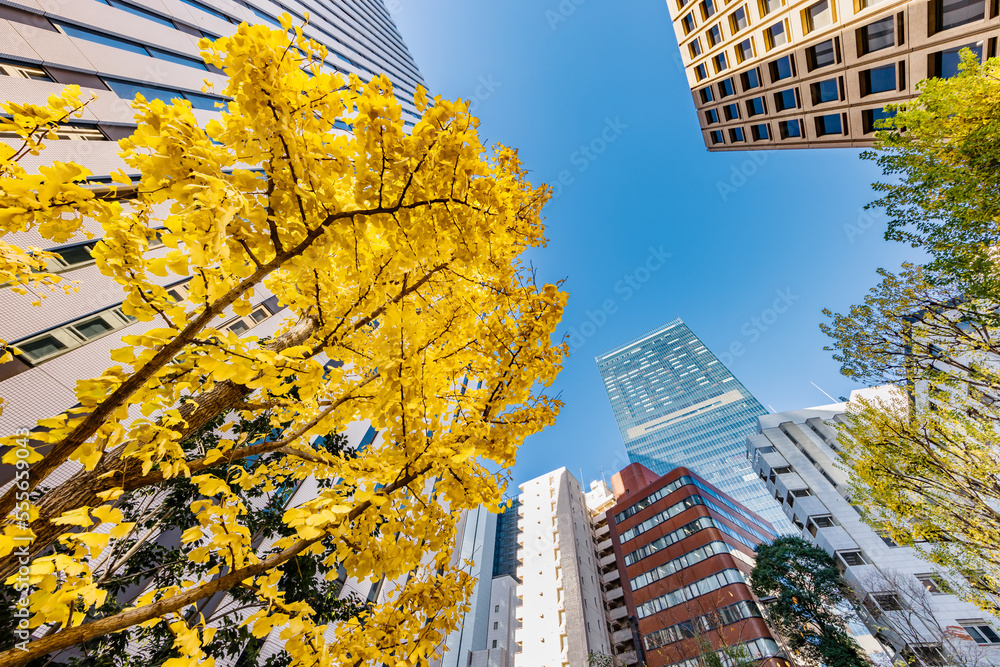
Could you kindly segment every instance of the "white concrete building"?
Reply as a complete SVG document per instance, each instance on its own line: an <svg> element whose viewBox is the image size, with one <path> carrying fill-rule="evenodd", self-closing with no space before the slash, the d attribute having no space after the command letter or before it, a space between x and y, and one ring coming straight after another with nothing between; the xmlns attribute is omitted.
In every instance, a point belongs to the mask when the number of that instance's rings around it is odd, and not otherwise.
<svg viewBox="0 0 1000 667"><path fill-rule="evenodd" d="M609 634L599 557L587 501L579 483L564 467L521 485L520 510L519 563L518 574L522 582L517 591L519 602L517 617L523 624L515 635L520 652L515 658L516 667L585 667L590 653L612 654L612 646ZM599 493L594 493L593 500L604 497Z"/></svg>
<svg viewBox="0 0 1000 667"><path fill-rule="evenodd" d="M487 631L485 648L472 652L470 667L514 667L518 647L515 640L515 634L520 625L516 615L518 606L517 589L517 581L509 575L501 575L493 578L491 584L490 609L488 617Z"/></svg>
<svg viewBox="0 0 1000 667"><path fill-rule="evenodd" d="M840 452L835 424L845 422L846 402L818 407L763 416L758 419L758 434L747 438L748 454L755 469L801 534L834 556L838 567L862 603L859 612L866 625L896 658L905 658L916 664L931 666L941 664L1000 665L1000 625L997 618L949 593L948 577L932 564L918 556L912 548L900 547L865 524L847 496L848 476L837 464ZM870 398L878 389L852 393L852 399L860 394Z"/></svg>

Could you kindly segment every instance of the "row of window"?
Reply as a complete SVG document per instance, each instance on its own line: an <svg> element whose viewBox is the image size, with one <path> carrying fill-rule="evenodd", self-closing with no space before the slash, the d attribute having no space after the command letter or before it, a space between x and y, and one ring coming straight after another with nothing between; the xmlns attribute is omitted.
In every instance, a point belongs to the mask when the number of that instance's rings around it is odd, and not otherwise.
<svg viewBox="0 0 1000 667"><path fill-rule="evenodd" d="M741 583L746 584L745 574L736 569L729 568L659 596L637 606L636 611L637 617L641 619L720 589L729 585Z"/></svg>
<svg viewBox="0 0 1000 667"><path fill-rule="evenodd" d="M811 71L841 62L840 54L839 37L812 46L806 49L807 68ZM764 68L768 73L771 85L796 76L797 71L794 57L790 54L767 63ZM707 104L716 100L716 94L721 99L736 95L735 77L720 80L715 86L706 86L698 91L701 104ZM746 93L763 85L762 68L756 67L739 74L742 92Z"/></svg>
<svg viewBox="0 0 1000 667"><path fill-rule="evenodd" d="M635 577L630 580L630 587L633 592L671 575L679 571L713 556L730 552L730 547L723 541L714 541L667 562Z"/></svg>
<svg viewBox="0 0 1000 667"><path fill-rule="evenodd" d="M780 648L774 640L769 638L760 638L741 644L753 659L760 660L780 655ZM667 665L666 667L701 667L705 662L703 655ZM724 649L719 649L714 652L718 657L719 662L727 667L732 667L737 663L726 654Z"/></svg>
<svg viewBox="0 0 1000 667"><path fill-rule="evenodd" d="M628 518L658 501L666 497L683 486L695 483L691 477L685 475L680 477L666 486L638 501L621 512L615 515L615 519L616 523L621 523Z"/></svg>
<svg viewBox="0 0 1000 667"><path fill-rule="evenodd" d="M757 544L733 530L709 517L701 517L649 543L638 548L632 552L625 554L624 559L626 565L630 566L706 528L714 528L732 538L752 550L756 548Z"/></svg>
<svg viewBox="0 0 1000 667"><path fill-rule="evenodd" d="M763 618L756 601L746 600L722 607L708 613L663 629L643 635L643 640L646 650L654 650L688 638L692 638L722 627L750 618Z"/></svg>
<svg viewBox="0 0 1000 667"><path fill-rule="evenodd" d="M722 129L709 131L709 140L712 146L728 143L741 143L767 141L776 139L783 140L801 140L806 138L804 121L800 119L776 120L777 134L772 133L770 121L749 126L749 136L743 127L729 128L725 134ZM817 116L813 120L816 137L843 136L848 134L848 122L846 113L836 113ZM894 114L881 107L861 111L863 134L871 134L878 130L880 121L891 118Z"/></svg>

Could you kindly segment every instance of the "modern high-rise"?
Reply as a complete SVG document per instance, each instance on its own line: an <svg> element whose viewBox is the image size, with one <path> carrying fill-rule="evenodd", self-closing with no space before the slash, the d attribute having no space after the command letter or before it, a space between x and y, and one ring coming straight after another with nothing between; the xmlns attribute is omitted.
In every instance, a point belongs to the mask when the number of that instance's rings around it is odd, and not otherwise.
<svg viewBox="0 0 1000 667"><path fill-rule="evenodd" d="M1000 665L1000 620L954 594L963 582L950 581L951 576L923 558L911 547L899 546L888 537L878 534L862 521L849 496L849 477L838 465L841 451L836 425L849 423L846 403L841 403L761 416L756 434L747 437L746 445L755 470L770 491L781 500L781 507L803 537L830 553L860 603L858 614L872 635L856 637L865 649L873 653L873 634L892 656L892 664L908 664L920 667L943 665ZM877 388L852 392L852 401L860 395L872 401L882 390Z"/></svg>
<svg viewBox="0 0 1000 667"><path fill-rule="evenodd" d="M596 360L630 460L663 476L679 465L689 468L772 524L779 533L792 531L791 525L750 466L744 447L745 438L754 432L758 417L769 413L762 405L680 319L676 319L597 356Z"/></svg>
<svg viewBox="0 0 1000 667"><path fill-rule="evenodd" d="M877 121L886 116L885 104L907 100L916 94L916 84L927 78L953 76L957 71L960 49L968 47L981 58L996 56L1000 25L1000 9L994 0L666 0L680 50L678 64L683 66L690 86L705 144L710 151L824 147L871 146Z"/></svg>
<svg viewBox="0 0 1000 667"><path fill-rule="evenodd" d="M518 541L519 499L515 497L510 500L506 508L497 516L493 568L493 577L507 575L516 579Z"/></svg>
<svg viewBox="0 0 1000 667"><path fill-rule="evenodd" d="M20 0L0 4L0 98L38 105L70 83L81 86L83 99L96 96L83 115L60 131L60 140L48 141L45 153L24 163L30 169L55 160L75 161L90 169L98 180L120 168L129 170L118 156L117 140L132 133L135 126L129 102L140 92L148 99L187 99L199 120L207 122L220 114L213 105L222 98L202 91L206 79L221 91L226 80L219 70L202 62L198 40L234 33L239 22L277 24L277 17L287 11L298 24L309 15L305 33L329 48L328 67L358 74L364 81L383 71L392 79L408 125L418 119L412 93L423 81L387 11L380 0ZM98 271L90 252L104 232L90 220L85 231L57 246L32 232L4 237L8 241L57 253L51 269L79 285L78 293L66 294L28 288L25 295L0 286L0 338L21 350L14 360L0 366L0 393L7 401L0 419L0 434L7 435L74 406L77 381L99 375L111 365L110 352L124 335L136 335L156 324L132 322L121 310L122 292L115 282ZM262 285L256 287L252 313L243 318L234 314L218 328L264 337L278 329L280 305ZM184 283L170 285L179 297L184 297ZM164 255L166 247L150 249L150 256Z"/></svg>

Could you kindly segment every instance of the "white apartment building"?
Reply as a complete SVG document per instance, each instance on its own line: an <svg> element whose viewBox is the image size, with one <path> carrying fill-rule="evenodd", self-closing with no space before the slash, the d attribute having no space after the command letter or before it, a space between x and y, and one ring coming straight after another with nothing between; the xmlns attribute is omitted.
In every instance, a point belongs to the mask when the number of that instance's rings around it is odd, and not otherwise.
<svg viewBox="0 0 1000 667"><path fill-rule="evenodd" d="M882 537L865 524L847 496L848 476L838 465L840 451L835 424L845 422L846 402L762 416L758 420L758 434L747 438L748 453L754 468L803 537L832 554L845 579L858 594L860 618L893 656L926 666L946 664L975 665L1000 665L1000 621L949 592L948 577L932 564L918 556L912 548L898 546L887 537ZM852 400L860 394L869 399L881 389L852 392Z"/></svg>
<svg viewBox="0 0 1000 667"><path fill-rule="evenodd" d="M515 656L515 667L586 667L590 653L612 655L601 569L588 500L579 483L564 467L520 485L519 566L517 571L522 583L516 588L519 605L516 615L523 625L514 635L521 652ZM606 495L595 490L590 497L591 502L601 502Z"/></svg>

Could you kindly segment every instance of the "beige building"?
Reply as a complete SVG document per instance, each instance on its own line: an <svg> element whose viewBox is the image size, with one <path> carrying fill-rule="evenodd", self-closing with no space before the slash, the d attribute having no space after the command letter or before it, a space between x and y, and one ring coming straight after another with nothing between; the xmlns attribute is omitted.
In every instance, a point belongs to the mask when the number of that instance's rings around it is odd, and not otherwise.
<svg viewBox="0 0 1000 667"><path fill-rule="evenodd" d="M874 123L885 115L884 105L913 97L916 83L927 78L953 76L957 71L960 48L969 47L982 58L996 56L1000 20L997 0L667 0L706 147L711 151L792 148L870 146L874 133Z"/></svg>

